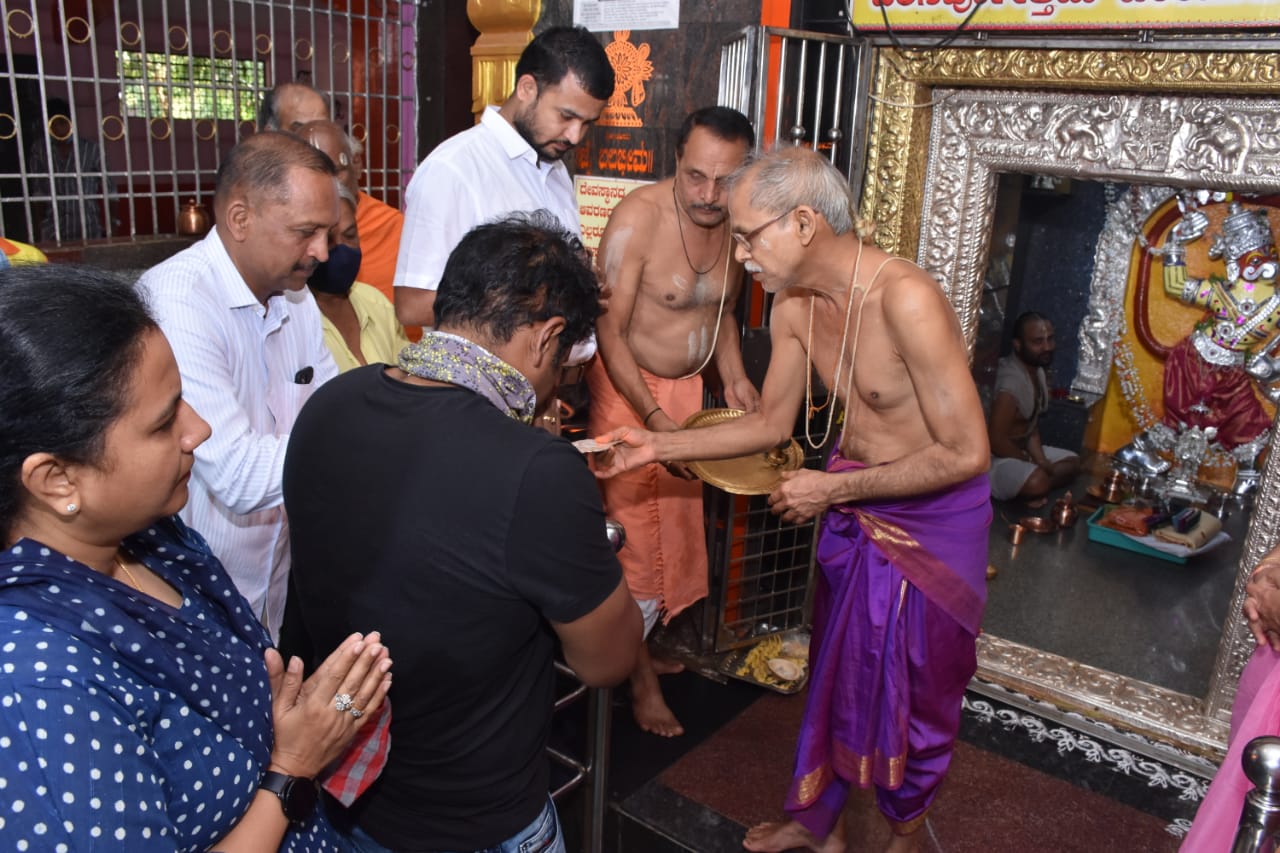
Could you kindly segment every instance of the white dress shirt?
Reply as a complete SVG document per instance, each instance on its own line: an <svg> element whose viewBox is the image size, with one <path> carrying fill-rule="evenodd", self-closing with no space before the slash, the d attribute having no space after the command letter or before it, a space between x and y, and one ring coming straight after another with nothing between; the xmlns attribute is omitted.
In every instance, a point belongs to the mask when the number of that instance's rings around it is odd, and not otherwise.
<svg viewBox="0 0 1280 853"><path fill-rule="evenodd" d="M318 386L337 374L337 368L323 341L320 313L308 289L272 296L264 307L239 274L215 229L203 240L146 272L139 281L177 358L185 400L212 426L212 436L196 449L188 505L180 512L186 524L201 533L276 640L283 614L290 560L288 530L282 502L282 471L289 432L302 406Z"/></svg>
<svg viewBox="0 0 1280 853"><path fill-rule="evenodd" d="M577 206L572 181L563 162L542 163L536 152L493 105L485 110L480 123L444 141L418 166L406 190L405 219L399 249L394 286L436 290L449 255L471 228L512 212L548 209L571 233L580 234Z"/></svg>
<svg viewBox="0 0 1280 853"><path fill-rule="evenodd" d="M581 234L575 193L569 172L562 161L545 162L511 124L500 115L498 107L490 106L484 111L480 123L445 140L418 166L407 188L405 215L394 281L394 286L436 290L451 252L471 228L510 213L548 209L575 237ZM574 346L565 363L569 365L583 364L596 353L595 334Z"/></svg>

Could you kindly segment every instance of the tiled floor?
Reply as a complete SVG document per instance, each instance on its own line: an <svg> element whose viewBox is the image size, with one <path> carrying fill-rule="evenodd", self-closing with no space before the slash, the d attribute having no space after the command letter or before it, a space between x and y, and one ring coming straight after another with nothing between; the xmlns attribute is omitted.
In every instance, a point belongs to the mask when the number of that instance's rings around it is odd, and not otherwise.
<svg viewBox="0 0 1280 853"><path fill-rule="evenodd" d="M924 849L960 853L995 853L1049 849L1087 853L1119 849L1130 851L1176 851L1179 840L1167 831L1168 821L962 740L957 747L948 780L935 803L928 822L929 843ZM667 788L744 826L778 818L789 779L794 741L803 707L803 697L767 695L661 774L657 780ZM851 806L848 825L851 850L879 850L890 836L869 792L857 792Z"/></svg>
<svg viewBox="0 0 1280 853"><path fill-rule="evenodd" d="M930 815L926 851L956 851L1176 851L1208 780L1129 752L1123 744L1110 743L971 692L968 697L951 774ZM1017 504L995 504L990 560L1000 571L991 582L984 631L1186 693L1204 693L1222 630L1247 519L1235 512L1226 523L1235 540L1221 553L1180 566L1089 541L1084 511L1074 528L1025 539L1017 549L1008 542L1006 524L1030 512ZM738 850L748 825L780 818L804 696L783 697L733 680L723 684L689 672L662 679L669 703L688 731L683 738L663 739L639 731L631 719L624 689L615 696L608 813L603 853L726 853ZM857 792L850 810L850 850L880 850L888 833L869 793ZM576 794L561 804L570 852L582 850L582 797ZM1080 496L1093 480L1084 478L1073 490Z"/></svg>
<svg viewBox="0 0 1280 853"><path fill-rule="evenodd" d="M970 695L950 776L930 815L928 851L994 853L1048 850L1088 853L1100 851L1176 851L1179 843L1177 820L1189 821L1206 782L1146 761L1141 773L1110 744L1099 744L1060 727L1036 727L1012 712L993 713L990 701ZM615 703L609 819L603 853L723 853L738 850L747 827L759 821L779 819L792 764L792 753L803 707L803 695L781 696L738 683L721 684L690 673L663 679L671 705L690 731L684 738L665 740L637 730L624 700ZM887 829L868 793L856 792L850 812L850 850L879 850L887 838ZM571 851L581 850L580 800L561 805Z"/></svg>
<svg viewBox="0 0 1280 853"><path fill-rule="evenodd" d="M1224 523L1233 540L1216 550L1190 559L1183 566L1089 540L1085 509L1073 527L1046 534L1026 533L1018 546L1011 545L1008 525L1031 513L1047 518L1049 507L1033 512L1017 502L993 502L994 516L990 537L989 560L1000 572L988 585L989 598L982 629L990 634L1191 695L1205 696L1223 630L1247 525L1247 513L1233 512ZM1084 476L1071 490L1079 498L1094 480Z"/></svg>

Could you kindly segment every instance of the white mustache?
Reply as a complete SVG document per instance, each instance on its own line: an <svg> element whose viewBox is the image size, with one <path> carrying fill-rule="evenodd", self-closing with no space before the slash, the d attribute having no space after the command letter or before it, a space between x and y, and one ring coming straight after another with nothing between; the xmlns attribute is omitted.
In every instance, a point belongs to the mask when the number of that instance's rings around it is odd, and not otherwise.
<svg viewBox="0 0 1280 853"><path fill-rule="evenodd" d="M756 274L762 271L762 268L756 263L752 261L749 261L744 264L744 268L748 273Z"/></svg>

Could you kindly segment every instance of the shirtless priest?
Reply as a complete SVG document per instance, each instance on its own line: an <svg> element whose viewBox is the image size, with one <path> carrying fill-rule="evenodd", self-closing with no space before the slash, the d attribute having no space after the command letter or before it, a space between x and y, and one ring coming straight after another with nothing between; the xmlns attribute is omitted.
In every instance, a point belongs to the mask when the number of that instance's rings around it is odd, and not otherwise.
<svg viewBox="0 0 1280 853"><path fill-rule="evenodd" d="M976 637L985 601L987 532L991 517L987 477L989 452L983 412L969 369L965 343L958 321L939 284L911 263L891 256L868 242L855 220L847 180L819 154L795 146L764 155L733 177L728 197L737 256L775 298L771 311L771 356L758 412L704 429L652 433L624 426L598 438L624 441L597 461L599 477L658 461L724 458L765 450L789 438L815 371L845 409L844 430L824 471L805 469L789 473L768 500L782 520L800 524L823 515L816 550L820 572L815 597L809 685L793 778L784 806L790 820L753 828L743 844L750 851L781 851L799 847L829 853L846 850L841 816L851 785L875 786L877 805L894 828L889 851L918 850L927 813L949 768L966 685L976 670ZM835 423L829 417L810 439L820 447Z"/></svg>
<svg viewBox="0 0 1280 853"><path fill-rule="evenodd" d="M675 176L635 190L616 206L601 240L599 256L603 273L612 291L607 312L598 320L599 357L586 375L591 398L590 426L598 432L623 423L659 431L675 430L703 405L702 371L714 364L730 406L754 412L760 396L745 374L734 311L743 278L741 265L732 258L724 181L743 161L755 143L751 125L742 114L722 106L695 110L684 120L676 146ZM660 616L667 620L707 595L708 585L701 484L679 463L665 469L653 466L601 482L606 511L624 525L628 537L619 555L629 586L644 615L646 639ZM665 703L657 673L677 671L680 667L653 660L642 642L638 664L630 679L634 716L641 729L667 737L683 734L683 728Z"/></svg>

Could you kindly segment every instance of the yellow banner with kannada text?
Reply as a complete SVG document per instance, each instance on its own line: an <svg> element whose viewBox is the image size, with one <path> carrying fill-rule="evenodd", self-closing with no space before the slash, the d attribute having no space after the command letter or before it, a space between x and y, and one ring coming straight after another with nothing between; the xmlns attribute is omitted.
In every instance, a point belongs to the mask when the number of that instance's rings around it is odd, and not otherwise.
<svg viewBox="0 0 1280 853"><path fill-rule="evenodd" d="M859 31L885 31L887 22L892 30L954 30L972 11L974 15L966 27L972 30L1041 30L1064 29L1087 30L1125 29L1250 29L1280 25L1280 3L1275 0L981 0L876 0L852 0L853 23Z"/></svg>

